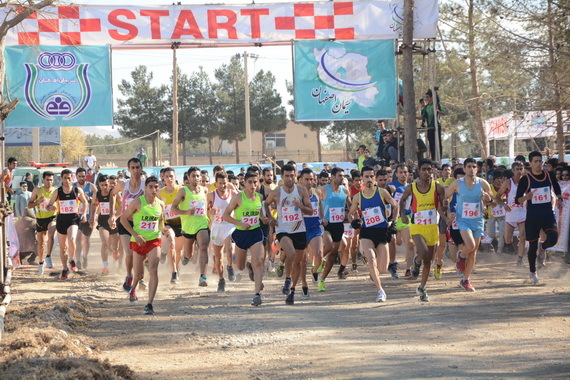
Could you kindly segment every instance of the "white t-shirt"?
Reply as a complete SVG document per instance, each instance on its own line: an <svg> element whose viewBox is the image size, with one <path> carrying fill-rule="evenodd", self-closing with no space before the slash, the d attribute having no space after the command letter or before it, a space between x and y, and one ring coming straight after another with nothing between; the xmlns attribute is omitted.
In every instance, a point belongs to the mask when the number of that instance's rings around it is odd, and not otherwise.
<svg viewBox="0 0 570 380"><path fill-rule="evenodd" d="M87 164L87 166L88 168L93 169L97 160L95 155L87 155L84 160Z"/></svg>

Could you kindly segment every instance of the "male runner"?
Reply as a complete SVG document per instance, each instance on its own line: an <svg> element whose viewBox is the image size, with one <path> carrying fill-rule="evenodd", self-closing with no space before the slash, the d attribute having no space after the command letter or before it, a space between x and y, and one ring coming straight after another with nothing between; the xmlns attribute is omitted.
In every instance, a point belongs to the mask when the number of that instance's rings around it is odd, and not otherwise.
<svg viewBox="0 0 570 380"><path fill-rule="evenodd" d="M172 213L180 215L183 235L186 239L182 261L183 266L188 264L193 255L194 243L197 242L199 253L199 261L200 273L199 286L203 287L207 286L206 268L208 261L208 246L210 238L209 221L207 214L207 188L200 185L201 179L200 168L193 166L187 170L188 185L180 188L172 204Z"/></svg>
<svg viewBox="0 0 570 380"><path fill-rule="evenodd" d="M352 270L354 273L358 273L357 266L357 257L359 237L358 238L359 230L352 229L352 237L346 237L347 229L345 224L345 235L347 242L350 256L352 263ZM357 194L364 189L364 186L361 172L355 169L351 170L352 183L349 188L349 191L351 200Z"/></svg>
<svg viewBox="0 0 570 380"><path fill-rule="evenodd" d="M399 207L397 203L386 190L376 187L376 179L373 166L364 166L361 171L365 188L353 197L349 215L359 217L359 210L362 214L362 226L359 234L361 249L367 258L371 277L377 289L377 293L376 302L386 302L386 294L382 287L379 275L379 271L381 272L385 271L388 264L388 254L386 245L387 241L387 231L388 223L385 204L390 204L394 215L398 215Z"/></svg>
<svg viewBox="0 0 570 380"><path fill-rule="evenodd" d="M275 261L276 253L271 248L271 243L275 240L274 236L275 234L274 227L268 224L260 223L264 236L264 248L266 257L268 257L268 272L276 272ZM260 187L259 193L262 195L262 201L264 202L270 192L278 186L274 182L274 177L273 168L267 167L262 170L263 183ZM277 217L277 211L273 208L270 213L274 218ZM281 271L285 268L281 262ZM263 210L265 214L265 207Z"/></svg>
<svg viewBox="0 0 570 380"><path fill-rule="evenodd" d="M559 209L562 208L562 199L561 190L557 180L546 171L542 169L542 156L540 152L534 151L529 154L529 159L531 170L532 171L520 179L516 195L516 200L517 204L522 204L527 200L527 209L525 225L526 239L529 243L528 256L531 282L538 283L538 278L536 270L537 249L544 251L557 243L558 237L558 233L557 226L552 205L552 191L557 198L556 205ZM539 246L540 231L544 231L546 238Z"/></svg>
<svg viewBox="0 0 570 380"><path fill-rule="evenodd" d="M112 196L107 175L103 174L99 176L99 185L100 191L98 191L92 201L92 210L90 222L92 229L97 219L97 227L101 242L101 257L103 266L102 275L108 275L110 272L108 265L108 260L109 252L117 249L119 237L117 227L114 219L112 224L110 224L111 204L115 203L114 197Z"/></svg>
<svg viewBox="0 0 570 380"><path fill-rule="evenodd" d="M319 279L318 291L326 291L325 280L333 267L343 236L344 230L345 208L349 202L347 189L341 185L344 179L344 169L336 167L331 170L331 183L319 188L322 195L321 201L323 206L324 214L323 222L324 230L323 240L324 246L323 252L325 260L324 268ZM338 273L343 273L345 268L341 265Z"/></svg>
<svg viewBox="0 0 570 380"><path fill-rule="evenodd" d="M464 162L465 177L455 181L446 189L446 199L450 198L454 193L457 193L456 220L463 242L464 248L458 255L456 264L457 270L463 274L460 284L466 291L476 291L472 285L469 278L475 264L477 251L483 234L484 223L482 205L482 201L487 205L492 202L493 196L488 182L477 176L478 164L473 158L467 158Z"/></svg>
<svg viewBox="0 0 570 380"><path fill-rule="evenodd" d="M76 273L77 269L75 258L76 250L76 245L75 243L79 222L85 223L86 215L78 216L78 200L87 207L87 200L81 189L72 185L72 171L68 169L64 169L61 173L62 184L52 195L46 209L51 212L56 211L55 203L58 202L59 206L59 211L56 220L56 227L58 234L58 240L60 248L60 256L63 267L62 273L60 278L64 280L68 278L69 268Z"/></svg>
<svg viewBox="0 0 570 380"><path fill-rule="evenodd" d="M57 189L53 187L54 173L50 171L47 171L42 174L42 179L43 185L34 188L28 204L28 208L32 208L37 207L36 214L36 224L38 255L39 265L37 275L43 275L44 271L44 266L48 268L53 268L51 257L54 243L54 237L56 230L56 224L55 220L57 211L48 211L47 207L52 196ZM44 264L44 254L46 251L45 262Z"/></svg>
<svg viewBox="0 0 570 380"><path fill-rule="evenodd" d="M120 181L115 186L112 191L112 196L122 196L121 210L117 210L116 217L119 218L133 200L143 195L145 191L145 183L141 180L143 168L141 161L137 158L131 158L127 164L130 178L124 182ZM131 235L128 230L124 227L122 223L118 223L117 226L123 251L125 255L125 265L127 274L123 286L124 291L129 292L131 288L133 277L133 252L130 248L130 241ZM110 205L113 207L110 211L109 223L112 225L115 221L114 205ZM140 279L138 287L145 288L144 282ZM132 218L130 221L132 227Z"/></svg>
<svg viewBox="0 0 570 380"><path fill-rule="evenodd" d="M495 170L492 175L491 180L490 187L493 197L493 205L487 207L486 234L488 240L483 239L482 244L489 243L489 250L493 251L493 241L496 237L498 244L496 254L501 253L504 247L504 238L505 222L506 210L502 204L496 201L496 196L504 181L504 175L502 171Z"/></svg>
<svg viewBox="0 0 570 380"><path fill-rule="evenodd" d="M235 229L234 225L226 221L222 217L224 212L232 198L236 193L228 188L228 175L224 172L217 172L215 179L215 189L207 195L208 208L212 218L211 231L211 242L213 246L215 265L217 269L219 278L217 292L225 292L225 288L224 269L222 257L222 251L225 246L228 276L230 281L235 281L235 276L232 263L233 261L231 243L231 235Z"/></svg>
<svg viewBox="0 0 570 380"><path fill-rule="evenodd" d="M295 288L303 267L302 263L307 242L306 230L303 215L311 215L313 212L309 198L309 194L306 188L295 184L296 176L296 168L292 165L286 164L281 169L282 184L274 190L270 192L265 202L265 210L271 224L275 229L276 235L285 256L285 273L286 277L283 289L283 294L287 295L286 304L290 305L294 305L294 298ZM277 209L278 220L271 215L271 205L275 205Z"/></svg>
<svg viewBox="0 0 570 380"><path fill-rule="evenodd" d="M86 222L79 223L79 231L76 244L77 248L77 263L79 268L86 269L88 264L88 255L90 247L90 241L93 228L92 224L90 222L92 199L96 198L97 190L96 186L92 183L86 180L86 171L83 167L76 170L76 174L77 182L73 185L82 189L88 202L86 205L80 204L78 212L81 217L84 213L86 217Z"/></svg>
<svg viewBox="0 0 570 380"><path fill-rule="evenodd" d="M164 212L165 228L164 232L167 248L168 259L170 263L171 278L170 283L177 284L179 280L179 264L182 256L185 240L182 234L182 228L180 216L174 213L172 209L173 202L181 187L177 184L175 170L170 167L166 167L163 172L164 187L159 191L159 197L164 205ZM161 249L160 262L164 263L166 256Z"/></svg>
<svg viewBox="0 0 570 380"><path fill-rule="evenodd" d="M418 162L419 179L405 189L400 201L400 215L404 224L408 224L408 215L406 214L405 207L408 197L412 197L410 206L411 210L411 219L410 234L415 245L417 253L411 273L414 278L418 277L420 273L420 268L423 262L423 268L420 286L415 290L421 301L428 302L429 297L426 291L426 286L430 271L430 267L434 256L436 246L438 242L438 216L445 217L443 206L445 198L445 191L442 185L438 184L433 178L433 162L429 159L423 159Z"/></svg>
<svg viewBox="0 0 570 380"><path fill-rule="evenodd" d="M251 254L251 263L254 274L255 292L251 305L258 306L262 304L261 292L263 288L264 257L263 242L264 237L259 225L260 218L264 220L267 224L267 219L262 213L262 203L260 194L256 190L259 184L259 177L257 173L253 172L247 172L244 176L245 180L244 185L246 189L234 195L224 212L222 218L229 223L236 225L236 228L232 234L232 238L236 247L236 264L238 271L244 270L248 249ZM235 217L231 217L233 212Z"/></svg>
<svg viewBox="0 0 570 380"><path fill-rule="evenodd" d="M164 206L157 196L159 191L159 181L155 176L150 176L145 181L145 191L144 195L131 201L125 212L121 216L120 221L124 228L131 234L130 243L130 248L134 253L133 260L134 276L129 294L130 301L134 302L138 300L136 293L136 287L138 283L144 276L144 260L148 261L148 269L150 277L148 291L148 302L144 309L144 314L149 315L155 314L152 305L156 293L158 282L158 267L161 248L161 243L160 232L164 230L164 217L163 219ZM132 217L132 226L130 220Z"/></svg>

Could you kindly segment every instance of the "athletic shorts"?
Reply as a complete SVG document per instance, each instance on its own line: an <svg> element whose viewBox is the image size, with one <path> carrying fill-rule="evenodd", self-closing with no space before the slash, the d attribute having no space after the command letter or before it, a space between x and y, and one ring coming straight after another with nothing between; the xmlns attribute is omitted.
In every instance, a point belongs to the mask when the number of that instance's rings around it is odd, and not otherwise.
<svg viewBox="0 0 570 380"><path fill-rule="evenodd" d="M312 239L313 239L317 237L322 236L323 231L322 230L321 226L318 226L312 229L307 229L306 234L306 240L308 244Z"/></svg>
<svg viewBox="0 0 570 380"><path fill-rule="evenodd" d="M281 242L282 238L287 237L288 237L292 240L295 250L303 250L306 248L307 244L307 237L306 232L298 232L296 233L278 233L276 236L279 242Z"/></svg>
<svg viewBox="0 0 570 380"><path fill-rule="evenodd" d="M67 215L65 218L61 218L58 214L58 216L56 219L56 229L58 233L63 235L67 235L68 228L73 225L79 225L80 223L80 219L78 215L76 215L70 218Z"/></svg>
<svg viewBox="0 0 570 380"><path fill-rule="evenodd" d="M526 241L531 242L539 239L541 230L547 231L552 230L558 231L557 224L555 220L554 215L547 217L534 217L529 220L525 221L525 231Z"/></svg>
<svg viewBox="0 0 570 380"><path fill-rule="evenodd" d="M341 242L344 232L344 224L342 223L328 223L325 227L324 225L324 230L329 232L332 238L332 241L335 243Z"/></svg>
<svg viewBox="0 0 570 380"><path fill-rule="evenodd" d="M265 224L261 222L260 223L260 227L262 230L264 236L263 245L266 246L267 244L267 239L269 238L270 230L270 226L269 224Z"/></svg>
<svg viewBox="0 0 570 380"><path fill-rule="evenodd" d="M82 234L89 237L92 233L94 231L89 222L84 222L86 223L80 222L79 225L79 232L80 230Z"/></svg>
<svg viewBox="0 0 570 380"><path fill-rule="evenodd" d="M194 240L196 239L199 232L204 230L208 232L208 239L210 235L210 229L208 228L202 228L202 229L197 230L195 234L188 234L183 232L182 236L183 236L188 239Z"/></svg>
<svg viewBox="0 0 570 380"><path fill-rule="evenodd" d="M131 241L130 244L130 249L140 255L145 255L153 249L161 246L162 242L161 238L157 238L149 241L146 241L144 245L140 245L136 242Z"/></svg>
<svg viewBox="0 0 570 380"><path fill-rule="evenodd" d="M427 246L432 246L436 245L439 241L438 224L425 225L421 225L411 224L410 229L410 234L413 239L413 235L420 235L424 237Z"/></svg>
<svg viewBox="0 0 570 380"><path fill-rule="evenodd" d="M48 230L49 224L57 217L55 216L51 216L53 217L43 218L37 218L36 221L36 231L39 232L43 232Z"/></svg>
<svg viewBox="0 0 570 380"><path fill-rule="evenodd" d="M120 218L119 221L117 223L117 229L119 234L122 235L126 235L131 236L131 235L124 227L120 221ZM134 225L133 221L129 221L130 226L133 227Z"/></svg>
<svg viewBox="0 0 570 380"><path fill-rule="evenodd" d="M452 241L453 239L454 244L458 246L465 243L464 242L464 241L459 230L457 229L451 229L450 227L449 231Z"/></svg>
<svg viewBox="0 0 570 380"><path fill-rule="evenodd" d="M219 224L221 223L213 223L211 229L211 241L214 245L219 246L223 246L225 241L227 237L231 235L235 229L235 225L227 223Z"/></svg>
<svg viewBox="0 0 570 380"><path fill-rule="evenodd" d="M181 224L167 223L164 225L167 226L171 228L174 231L175 237L179 237L183 236L182 227L181 229Z"/></svg>
<svg viewBox="0 0 570 380"><path fill-rule="evenodd" d="M102 228L108 231L111 235L119 233L118 232L118 228L112 229L110 228L109 223L109 216L107 215L100 215L98 218L98 224L97 229Z"/></svg>
<svg viewBox="0 0 570 380"><path fill-rule="evenodd" d="M387 235L387 228L364 228L366 227L360 229L360 240L365 239L372 240L375 249L379 244L385 244L388 242Z"/></svg>
<svg viewBox="0 0 570 380"><path fill-rule="evenodd" d="M484 224L482 218L472 219L466 219L461 217L457 217L456 220L459 230L462 231L471 230L473 235L474 239L480 238L484 236Z"/></svg>
<svg viewBox="0 0 570 380"><path fill-rule="evenodd" d="M260 228L255 228L251 230L240 230L236 229L232 232L231 237L232 235L232 240L238 248L243 250L247 250L257 243L262 243L264 239L263 232Z"/></svg>
<svg viewBox="0 0 570 380"><path fill-rule="evenodd" d="M411 225L411 223L404 224L402 221L401 217L398 217L397 221L396 222L396 228L398 232L406 228L409 228ZM409 221L409 216L408 219Z"/></svg>
<svg viewBox="0 0 570 380"><path fill-rule="evenodd" d="M447 227L447 223L444 218L440 218L439 222L438 223L438 228L439 234L446 234Z"/></svg>
<svg viewBox="0 0 570 380"><path fill-rule="evenodd" d="M505 222L511 226L511 227L515 228L520 224L525 222L526 220L526 209L522 207L518 207L516 208L512 208L510 212L507 212L505 218Z"/></svg>

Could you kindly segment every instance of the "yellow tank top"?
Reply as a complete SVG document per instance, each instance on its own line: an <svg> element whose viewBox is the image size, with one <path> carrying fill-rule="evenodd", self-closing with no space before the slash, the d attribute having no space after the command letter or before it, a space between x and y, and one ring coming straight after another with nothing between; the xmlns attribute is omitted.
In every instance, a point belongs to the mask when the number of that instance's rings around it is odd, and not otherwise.
<svg viewBox="0 0 570 380"><path fill-rule="evenodd" d="M173 192L169 193L166 192L166 188L161 188L159 197L164 204L164 212L165 222L171 224L181 224L180 216L172 213L171 208L173 202L180 188L180 185L175 185Z"/></svg>
<svg viewBox="0 0 570 380"><path fill-rule="evenodd" d="M412 182L412 197L411 208L413 213L426 210L437 209L438 205L437 186L436 181L431 181L429 190L425 193L420 192L417 186L417 182Z"/></svg>
<svg viewBox="0 0 570 380"><path fill-rule="evenodd" d="M46 208L54 191L56 191L56 187L50 187L49 191L45 190L44 186L40 186L40 197L44 196L44 201L36 207L37 211L36 214L37 218L41 219L53 217L57 214L57 211L49 212Z"/></svg>

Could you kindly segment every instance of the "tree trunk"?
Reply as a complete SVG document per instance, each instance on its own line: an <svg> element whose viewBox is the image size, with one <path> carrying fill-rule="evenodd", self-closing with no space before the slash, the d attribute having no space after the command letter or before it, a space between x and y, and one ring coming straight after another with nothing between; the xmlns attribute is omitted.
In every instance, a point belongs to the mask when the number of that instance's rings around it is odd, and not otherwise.
<svg viewBox="0 0 570 380"><path fill-rule="evenodd" d="M349 131L347 127L346 132L345 140L346 158L346 162L350 162L350 150L349 135Z"/></svg>
<svg viewBox="0 0 570 380"><path fill-rule="evenodd" d="M562 115L561 90L561 85L558 73L558 57L555 56L555 50L553 33L552 0L548 0L548 6L547 10L548 14L548 33L549 55L549 61L552 80L552 84L554 88L554 96L553 103L556 114L556 148L558 155L559 162L565 161L565 140Z"/></svg>
<svg viewBox="0 0 570 380"><path fill-rule="evenodd" d="M471 89L475 120L475 128L479 142L479 151L482 158L486 158L488 155L488 141L485 129L484 127L481 106L481 97L478 84L477 70L476 57L478 53L475 46L475 29L473 15L474 17L474 0L469 0L468 17L468 36L469 62L471 82ZM437 110L437 105L434 105L435 109Z"/></svg>
<svg viewBox="0 0 570 380"><path fill-rule="evenodd" d="M451 134L451 158L457 157L457 146L456 148L457 142L457 130L453 130Z"/></svg>
<svg viewBox="0 0 570 380"><path fill-rule="evenodd" d="M416 118L414 81L413 64L413 26L414 0L404 0L404 21L402 55L402 71L404 110L404 131L406 137L404 141L404 155L406 162L413 161L414 163L417 159L416 149L417 145L417 131Z"/></svg>
<svg viewBox="0 0 570 380"><path fill-rule="evenodd" d="M152 139L152 161L151 161L156 168L157 165L157 135L155 134L153 134Z"/></svg>
<svg viewBox="0 0 570 380"><path fill-rule="evenodd" d="M209 164L211 165L213 164L212 151L212 137L209 136L208 139L208 146Z"/></svg>
<svg viewBox="0 0 570 380"><path fill-rule="evenodd" d="M317 145L317 160L318 162L322 162L322 153L320 135L320 127L318 127L316 131Z"/></svg>
<svg viewBox="0 0 570 380"><path fill-rule="evenodd" d="M266 141L265 143L266 136L266 132L262 130L261 132L262 134L262 158L266 153Z"/></svg>
<svg viewBox="0 0 570 380"><path fill-rule="evenodd" d="M186 140L183 140L182 144L183 152L182 151L183 157L183 165L185 166L187 165L186 148Z"/></svg>
<svg viewBox="0 0 570 380"><path fill-rule="evenodd" d="M236 136L235 141L235 150L236 160L236 164L239 164L240 162L239 142L239 140Z"/></svg>

